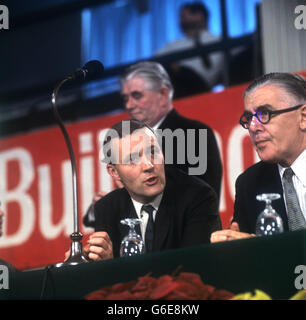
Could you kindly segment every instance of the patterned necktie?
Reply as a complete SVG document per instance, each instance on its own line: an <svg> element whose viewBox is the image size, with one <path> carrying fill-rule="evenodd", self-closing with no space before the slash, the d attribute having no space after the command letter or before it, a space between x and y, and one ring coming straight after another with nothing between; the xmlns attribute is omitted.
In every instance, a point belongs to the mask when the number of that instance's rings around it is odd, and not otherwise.
<svg viewBox="0 0 306 320"><path fill-rule="evenodd" d="M146 211L149 215L149 219L148 220L146 229L145 234L145 241L146 251L147 253L152 252L153 248L153 244L154 228L153 213L154 209L152 205L143 205L142 208L142 210Z"/></svg>
<svg viewBox="0 0 306 320"><path fill-rule="evenodd" d="M286 206L287 204L287 210L289 229L291 231L293 231L301 229L306 228L306 223L305 218L301 210L298 199L296 191L293 184L292 177L294 173L290 167L284 171L283 178L283 184L285 196Z"/></svg>

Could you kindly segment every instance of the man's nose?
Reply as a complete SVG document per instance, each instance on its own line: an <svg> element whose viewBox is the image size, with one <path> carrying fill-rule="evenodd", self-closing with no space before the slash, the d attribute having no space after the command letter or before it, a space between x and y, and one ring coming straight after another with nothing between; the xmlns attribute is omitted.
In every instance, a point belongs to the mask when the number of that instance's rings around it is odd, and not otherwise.
<svg viewBox="0 0 306 320"><path fill-rule="evenodd" d="M154 168L154 164L152 160L150 159L148 159L144 157L143 161L142 162L142 167L144 171L152 171Z"/></svg>
<svg viewBox="0 0 306 320"><path fill-rule="evenodd" d="M125 108L128 110L133 109L135 104L134 103L132 98L128 97L126 101L125 102Z"/></svg>
<svg viewBox="0 0 306 320"><path fill-rule="evenodd" d="M253 116L250 123L249 130L252 131L257 131L263 128L263 125L254 114Z"/></svg>

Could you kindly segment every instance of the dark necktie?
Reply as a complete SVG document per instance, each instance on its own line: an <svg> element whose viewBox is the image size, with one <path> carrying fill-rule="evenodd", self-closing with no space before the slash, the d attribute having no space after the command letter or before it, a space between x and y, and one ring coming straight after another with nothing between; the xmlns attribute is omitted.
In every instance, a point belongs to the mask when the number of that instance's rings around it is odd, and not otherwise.
<svg viewBox="0 0 306 320"><path fill-rule="evenodd" d="M287 210L289 230L292 231L301 229L306 228L306 223L305 218L301 210L298 199L296 191L293 184L292 177L294 173L290 167L284 171L283 178L283 184L285 196L286 206L287 204Z"/></svg>
<svg viewBox="0 0 306 320"><path fill-rule="evenodd" d="M149 216L145 233L145 241L146 251L147 253L152 252L153 248L153 244L154 228L153 213L154 209L152 205L143 205L142 208L142 210L146 211L149 215Z"/></svg>

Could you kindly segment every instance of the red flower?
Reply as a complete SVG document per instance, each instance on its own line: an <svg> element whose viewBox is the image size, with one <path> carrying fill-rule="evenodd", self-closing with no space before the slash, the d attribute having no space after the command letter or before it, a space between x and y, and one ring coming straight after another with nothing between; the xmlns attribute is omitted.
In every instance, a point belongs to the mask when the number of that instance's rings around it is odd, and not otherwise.
<svg viewBox="0 0 306 320"><path fill-rule="evenodd" d="M203 283L199 275L192 273L183 272L176 276L164 275L157 279L149 276L140 277L137 281L132 281L125 283L121 283L108 287L103 288L92 293L86 296L85 299L92 300L100 299L111 300L179 300L220 300L232 298L235 295L225 290L218 290L212 286Z"/></svg>

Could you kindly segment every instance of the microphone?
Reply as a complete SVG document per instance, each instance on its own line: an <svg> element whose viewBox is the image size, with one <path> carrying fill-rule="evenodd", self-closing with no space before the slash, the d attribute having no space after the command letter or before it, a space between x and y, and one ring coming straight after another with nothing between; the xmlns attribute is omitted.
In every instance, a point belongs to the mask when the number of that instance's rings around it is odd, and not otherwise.
<svg viewBox="0 0 306 320"><path fill-rule="evenodd" d="M83 66L83 67L68 75L67 75L66 79L75 81L78 80L82 81L86 79L89 80L93 80L99 78L102 74L104 70L104 66L103 65L100 61L96 60L92 60L88 62Z"/></svg>
<svg viewBox="0 0 306 320"><path fill-rule="evenodd" d="M77 169L76 162L73 149L72 144L67 131L63 123L57 110L56 103L57 95L62 85L67 82L71 80L81 80L81 81L86 79L91 80L99 78L102 74L104 69L103 64L97 60L93 60L86 63L83 68L79 69L67 76L57 84L53 91L52 96L52 106L55 118L63 134L69 152L71 165L72 177L73 199L73 214L74 232L70 236L71 241L70 248L70 255L68 259L64 262L55 264L55 267L60 267L68 265L75 265L80 263L89 262L88 258L83 254L82 245L81 241L83 236L79 231L78 202L78 198Z"/></svg>

